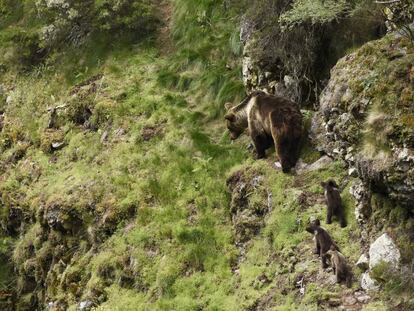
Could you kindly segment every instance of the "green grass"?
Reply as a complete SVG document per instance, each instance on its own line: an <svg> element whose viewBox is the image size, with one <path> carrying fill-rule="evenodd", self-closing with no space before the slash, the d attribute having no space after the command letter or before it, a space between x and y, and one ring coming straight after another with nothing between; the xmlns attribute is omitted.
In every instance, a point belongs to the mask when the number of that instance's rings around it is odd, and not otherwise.
<svg viewBox="0 0 414 311"><path fill-rule="evenodd" d="M48 299L67 303L68 310L76 310L77 302L89 299L98 305L97 310L235 310L253 307L266 293L275 292L270 301L274 310L317 310L319 301L339 294L342 288L310 284L304 297L298 298L293 282L298 272L310 277L319 271L319 262L312 254L311 236L304 229L310 217L324 218L325 208L319 201L324 193L319 182L332 177L345 182L346 169L337 161L322 169L297 176L283 174L272 167L274 151L270 152L267 160L255 161L247 148L248 137L231 142L222 119L225 101L236 101L243 96L239 62L241 50L237 37L236 12L223 10L215 1L175 0L172 33L177 46L170 55L162 55L152 39L138 42L123 38L107 47L108 37L94 37L88 45L51 56L46 63L24 74L10 70L0 77L0 82L11 89L13 104L6 108L7 121L0 135L0 165L1 220L6 219L9 208L18 206L34 224L26 226L23 236L0 247L1 253L10 253L13 247L13 259L18 272L16 284L20 285L35 273L41 282L46 278ZM271 194L273 208L263 217L263 229L245 245L246 255L233 272L241 252L234 242L235 236L229 208L231 202L225 180L236 171L243 171L250 179L258 174L264 177L259 189L249 195L249 206L260 208ZM360 253L357 226L352 216L354 206L348 183L342 194L350 225L341 230L337 221L327 227L347 257L354 262ZM60 211L65 234L56 230L46 231L44 212ZM64 104L68 107L59 111L57 128L46 129L49 119L47 108ZM320 158L308 141L303 141L302 159L308 164ZM79 84L98 75L95 89L79 89ZM86 107L92 111L89 126L79 119ZM0 270L0 287L13 279L8 272ZM310 206L302 206L299 199L303 193L312 199ZM62 149L53 151L52 142L66 142ZM25 292L20 303L29 302L34 294ZM49 270L51 257L63 260ZM310 125L311 113L305 113L306 127Z"/></svg>

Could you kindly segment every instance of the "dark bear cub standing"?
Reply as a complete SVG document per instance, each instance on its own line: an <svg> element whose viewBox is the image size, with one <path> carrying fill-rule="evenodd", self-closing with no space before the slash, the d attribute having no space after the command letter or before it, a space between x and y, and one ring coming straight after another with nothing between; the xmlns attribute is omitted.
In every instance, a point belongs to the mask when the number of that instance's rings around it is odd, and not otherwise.
<svg viewBox="0 0 414 311"><path fill-rule="evenodd" d="M240 104L234 107L229 107L226 103L227 114L224 116L227 121L227 127L230 132L231 139L236 139L248 128L256 150L258 159L265 157L265 151L274 144L281 163L283 172L289 172L291 168L295 166L299 156L300 142L303 130L302 123L302 115L298 105L288 99L267 94L260 91L255 91L244 99Z"/></svg>
<svg viewBox="0 0 414 311"><path fill-rule="evenodd" d="M348 265L346 259L343 254L338 251L335 247L331 246L330 250L327 253L328 257L329 255L334 274L336 275L336 279L337 283L341 283L343 281L347 282L346 283L347 287L351 287L352 285L352 277L353 277L351 269Z"/></svg>
<svg viewBox="0 0 414 311"><path fill-rule="evenodd" d="M306 229L309 233L313 234L315 239L315 249L314 253L320 255L323 269L328 267L326 254L332 247L337 250L339 249L327 231L320 226L320 222L317 218L316 220L311 221L309 225Z"/></svg>
<svg viewBox="0 0 414 311"><path fill-rule="evenodd" d="M326 223L331 225L332 220L332 216L337 216L340 222L341 227L346 227L347 224L340 194L339 188L334 180L331 179L326 182L321 182L321 185L324 189L324 193L327 206L327 216Z"/></svg>

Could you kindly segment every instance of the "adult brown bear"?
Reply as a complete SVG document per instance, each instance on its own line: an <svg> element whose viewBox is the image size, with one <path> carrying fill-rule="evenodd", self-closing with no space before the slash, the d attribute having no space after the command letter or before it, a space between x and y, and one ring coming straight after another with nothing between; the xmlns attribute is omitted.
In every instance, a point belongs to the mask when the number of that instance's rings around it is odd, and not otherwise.
<svg viewBox="0 0 414 311"><path fill-rule="evenodd" d="M234 107L230 107L226 104L227 111L225 118L227 121L227 127L230 132L231 139L236 139L248 128L256 150L258 159L265 157L265 151L274 144L281 163L283 172L289 172L291 168L295 166L299 156L300 142L303 130L302 119L302 115L297 104L285 98L270 95L260 91L255 91L249 95L238 105Z"/></svg>

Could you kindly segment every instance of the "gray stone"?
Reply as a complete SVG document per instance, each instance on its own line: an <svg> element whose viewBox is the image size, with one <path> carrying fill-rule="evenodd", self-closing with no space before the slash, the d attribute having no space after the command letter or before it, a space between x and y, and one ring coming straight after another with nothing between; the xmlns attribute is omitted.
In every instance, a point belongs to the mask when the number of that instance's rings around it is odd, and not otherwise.
<svg viewBox="0 0 414 311"><path fill-rule="evenodd" d="M401 255L399 249L391 238L387 233L382 234L375 242L371 244L369 251L369 264L370 270L379 264L379 263L384 262L388 263L395 267L399 266Z"/></svg>
<svg viewBox="0 0 414 311"><path fill-rule="evenodd" d="M379 287L376 282L372 279L369 273L370 272L366 272L362 274L361 279L361 288L365 290L378 290L379 288Z"/></svg>
<svg viewBox="0 0 414 311"><path fill-rule="evenodd" d="M313 163L304 167L302 166L304 165L300 165L299 170L300 172L304 172L315 171L324 168L333 162L333 159L328 156L324 156L322 157Z"/></svg>
<svg viewBox="0 0 414 311"><path fill-rule="evenodd" d="M348 174L349 176L353 177L357 177L358 175L357 169L353 167L351 167L350 169L349 167Z"/></svg>
<svg viewBox="0 0 414 311"><path fill-rule="evenodd" d="M353 305L357 303L357 299L352 296L348 296L343 299L343 303L346 305Z"/></svg>
<svg viewBox="0 0 414 311"><path fill-rule="evenodd" d="M88 300L86 300L79 303L79 305L78 310L81 311L86 311L91 310L94 305L92 301Z"/></svg>
<svg viewBox="0 0 414 311"><path fill-rule="evenodd" d="M369 266L369 261L366 255L364 254L362 254L355 265L363 271L364 271L368 270Z"/></svg>
<svg viewBox="0 0 414 311"><path fill-rule="evenodd" d="M107 130L105 131L104 131L101 137L100 141L101 143L105 143L107 141L108 137L109 134Z"/></svg>
<svg viewBox="0 0 414 311"><path fill-rule="evenodd" d="M53 142L52 145L52 149L54 150L58 150L64 147L65 143L66 142Z"/></svg>
<svg viewBox="0 0 414 311"><path fill-rule="evenodd" d="M367 303L371 300L371 296L370 296L364 291L356 291L354 295L358 302L366 304Z"/></svg>
<svg viewBox="0 0 414 311"><path fill-rule="evenodd" d="M6 104L9 105L13 102L13 99L11 95L8 95L6 98Z"/></svg>

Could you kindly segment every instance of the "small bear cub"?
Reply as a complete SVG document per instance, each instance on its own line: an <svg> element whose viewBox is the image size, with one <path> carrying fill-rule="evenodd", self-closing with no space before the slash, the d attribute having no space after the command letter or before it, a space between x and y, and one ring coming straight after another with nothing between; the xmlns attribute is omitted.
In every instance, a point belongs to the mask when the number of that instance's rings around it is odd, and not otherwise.
<svg viewBox="0 0 414 311"><path fill-rule="evenodd" d="M339 249L327 231L321 227L319 219L316 219L311 221L309 225L305 230L314 235L315 243L315 249L314 253L321 257L322 267L324 269L328 267L326 254L332 247L339 251Z"/></svg>
<svg viewBox="0 0 414 311"><path fill-rule="evenodd" d="M345 281L348 288L352 287L352 277L353 277L351 268L350 268L344 255L338 251L335 247L331 246L330 250L326 253L330 258L330 259L334 274L336 275L336 282L338 283L342 283L340 282Z"/></svg>
<svg viewBox="0 0 414 311"><path fill-rule="evenodd" d="M344 211L340 194L339 187L333 179L329 179L329 180L325 182L321 182L321 186L324 188L324 192L327 209L327 214L326 223L331 225L332 221L332 216L337 216L340 222L341 227L346 227L347 225Z"/></svg>

